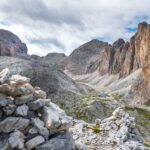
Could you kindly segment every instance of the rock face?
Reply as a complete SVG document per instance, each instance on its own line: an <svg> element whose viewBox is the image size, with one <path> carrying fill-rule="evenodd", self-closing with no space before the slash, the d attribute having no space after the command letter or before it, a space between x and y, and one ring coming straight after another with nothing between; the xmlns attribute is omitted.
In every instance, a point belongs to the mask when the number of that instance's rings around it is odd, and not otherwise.
<svg viewBox="0 0 150 150"><path fill-rule="evenodd" d="M92 72L96 70L98 66L100 59L101 54L103 53L104 49L104 48L109 44L98 40L93 40L81 46L73 51L70 56L65 59L65 60L61 62L62 67L66 70L69 70L71 73L76 74L84 74Z"/></svg>
<svg viewBox="0 0 150 150"><path fill-rule="evenodd" d="M148 58L150 47L150 25L146 24L148 23L143 22L138 25L138 30L136 34L130 39L130 41L125 43L122 39L117 40L113 45L108 45L110 46L106 47L103 55L103 59L101 63L100 64L99 70L102 75L107 73L112 74L118 74L121 76L119 77L124 77L128 75L132 72L139 68L142 68L147 60Z"/></svg>
<svg viewBox="0 0 150 150"><path fill-rule="evenodd" d="M0 29L0 56L16 56L27 55L27 48L25 44L21 42L21 41L17 36L10 32L6 30Z"/></svg>

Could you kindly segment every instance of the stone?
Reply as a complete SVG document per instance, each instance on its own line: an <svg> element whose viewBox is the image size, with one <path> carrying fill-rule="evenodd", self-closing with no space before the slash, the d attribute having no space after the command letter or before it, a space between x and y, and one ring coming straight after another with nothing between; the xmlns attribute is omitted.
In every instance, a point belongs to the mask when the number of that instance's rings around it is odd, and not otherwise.
<svg viewBox="0 0 150 150"><path fill-rule="evenodd" d="M35 93L34 94L37 99L46 99L47 95L46 92L43 91L39 89L40 90L35 90Z"/></svg>
<svg viewBox="0 0 150 150"><path fill-rule="evenodd" d="M17 107L16 111L16 115L23 116L27 116L28 111L29 107L25 104L24 105Z"/></svg>
<svg viewBox="0 0 150 150"><path fill-rule="evenodd" d="M43 107L44 106L49 104L51 100L49 99L39 99L33 102L30 102L29 105L30 109L36 111L34 110L38 110L38 109Z"/></svg>
<svg viewBox="0 0 150 150"><path fill-rule="evenodd" d="M30 81L30 79L26 77L22 76L18 74L16 75L12 75L9 79L10 84L11 82L15 82L18 86L18 84L23 84L31 82Z"/></svg>
<svg viewBox="0 0 150 150"><path fill-rule="evenodd" d="M37 134L38 132L36 128L35 127L31 127L33 128L30 128L28 133L32 135L33 134Z"/></svg>
<svg viewBox="0 0 150 150"><path fill-rule="evenodd" d="M0 136L0 150L9 150L10 148L8 141L9 137L9 136L10 135L1 133Z"/></svg>
<svg viewBox="0 0 150 150"><path fill-rule="evenodd" d="M48 139L49 135L49 130L48 129L44 127L44 122L42 121L38 118L32 118L32 122L34 126L38 132L38 133L44 137L45 137L46 141Z"/></svg>
<svg viewBox="0 0 150 150"><path fill-rule="evenodd" d="M44 106L43 109L43 115L42 117L45 124L45 128L46 126L50 131L52 135L52 131L53 132L64 130L68 130L71 125L72 125L71 120L71 118L66 115L64 111L59 108L58 106L53 103L50 103L49 106Z"/></svg>
<svg viewBox="0 0 150 150"><path fill-rule="evenodd" d="M16 131L10 134L9 140L8 140L11 147L11 148L16 149L14 148L18 149L17 148L21 150L25 147L24 146L25 137L23 133L17 130Z"/></svg>
<svg viewBox="0 0 150 150"><path fill-rule="evenodd" d="M9 104L13 104L13 101L7 98L5 95L1 94L0 95L0 107L3 107Z"/></svg>
<svg viewBox="0 0 150 150"><path fill-rule="evenodd" d="M27 126L28 128L28 126L30 122L28 119L26 119L19 117L7 117L6 119L0 122L0 133L7 133L11 132L15 130L20 130L21 131L25 129Z"/></svg>
<svg viewBox="0 0 150 150"><path fill-rule="evenodd" d="M20 97L16 97L15 100L15 104L20 105L30 102L35 100L35 96L34 98L33 94L28 94L30 95L24 95Z"/></svg>
<svg viewBox="0 0 150 150"><path fill-rule="evenodd" d="M0 85L0 93L1 93L11 96L15 97L24 95L28 95L32 93L34 93L34 88L28 83L26 83L22 85L16 85L15 81L13 84L6 84Z"/></svg>
<svg viewBox="0 0 150 150"><path fill-rule="evenodd" d="M30 150L41 144L45 142L44 138L41 136L37 136L33 138L25 143L25 147L26 146L28 150Z"/></svg>
<svg viewBox="0 0 150 150"><path fill-rule="evenodd" d="M101 123L101 119L96 119L95 122L96 125L100 125Z"/></svg>
<svg viewBox="0 0 150 150"><path fill-rule="evenodd" d="M63 133L63 134L57 136L51 139L47 142L44 144L40 146L36 147L36 150L47 150L45 149L52 150L75 150L75 144L71 134L67 133Z"/></svg>
<svg viewBox="0 0 150 150"><path fill-rule="evenodd" d="M16 107L17 106L13 104L9 104L3 108L3 112L8 116L12 115L15 111Z"/></svg>
<svg viewBox="0 0 150 150"><path fill-rule="evenodd" d="M3 69L0 73L0 83L2 84L7 80L8 80L10 73L9 69L7 68Z"/></svg>

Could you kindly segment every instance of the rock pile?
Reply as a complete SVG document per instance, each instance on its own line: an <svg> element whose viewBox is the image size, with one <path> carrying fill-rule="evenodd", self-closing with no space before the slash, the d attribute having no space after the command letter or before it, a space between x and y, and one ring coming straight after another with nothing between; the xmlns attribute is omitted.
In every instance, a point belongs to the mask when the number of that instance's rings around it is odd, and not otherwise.
<svg viewBox="0 0 150 150"><path fill-rule="evenodd" d="M46 93L38 87L33 87L30 83L30 79L19 75L14 75L10 76L9 69L4 69L0 74L0 80L1 84L0 85L0 150L13 150L11 149L29 150L33 149L40 150L47 150L45 149L52 150L56 149L59 150L69 150L74 149L74 142L72 137L68 130L72 122L70 117L66 116L65 112L56 105L52 103L50 99L46 99Z"/></svg>
<svg viewBox="0 0 150 150"><path fill-rule="evenodd" d="M112 116L108 118L103 120L97 119L95 120L95 124L88 124L84 122L80 121L76 121L74 126L72 127L73 137L75 139L76 145L79 149L86 150L149 150L143 146L143 140L138 131L136 128L134 121L134 118L130 117L127 113L126 114L122 108L118 108L113 112Z"/></svg>

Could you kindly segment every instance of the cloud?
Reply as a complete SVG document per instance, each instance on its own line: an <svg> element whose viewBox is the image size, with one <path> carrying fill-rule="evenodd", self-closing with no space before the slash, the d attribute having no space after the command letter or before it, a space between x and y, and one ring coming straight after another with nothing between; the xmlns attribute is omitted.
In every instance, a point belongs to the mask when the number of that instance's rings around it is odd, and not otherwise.
<svg viewBox="0 0 150 150"><path fill-rule="evenodd" d="M45 55L50 52L63 52L67 54L67 55L71 53L73 49L90 40L94 38L110 42L111 43L117 39L121 37L127 40L136 32L137 24L142 21L150 22L150 1L148 0L139 0L86 0L76 0L74 1L68 0L16 0L0 0L0 28L4 28L13 32L19 36L23 42L27 43L28 48L30 54L34 54Z"/></svg>

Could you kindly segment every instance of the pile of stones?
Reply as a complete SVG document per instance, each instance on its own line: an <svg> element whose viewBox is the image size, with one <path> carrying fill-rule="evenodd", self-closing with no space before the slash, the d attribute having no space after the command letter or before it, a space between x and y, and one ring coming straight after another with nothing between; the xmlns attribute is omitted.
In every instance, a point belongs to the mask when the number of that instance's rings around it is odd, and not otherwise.
<svg viewBox="0 0 150 150"><path fill-rule="evenodd" d="M125 112L123 108L117 108L112 114L112 116L103 120L97 119L95 120L95 124L86 124L88 123L82 121L76 120L73 127L72 126L71 130L73 133L73 137L77 146L78 144L78 149L87 150L149 150L149 148L146 148L143 143L144 143L143 139L139 133L134 122L134 118L129 116L129 114Z"/></svg>
<svg viewBox="0 0 150 150"><path fill-rule="evenodd" d="M0 72L0 150L14 150L18 149L23 150L29 150L33 149L40 150L68 150L75 149L74 141L69 131L69 127L71 126L72 122L72 118L68 117L63 110L62 110L49 99L46 99L46 93L38 87L33 87L30 83L30 79L19 75L10 75L9 69L6 68Z"/></svg>

